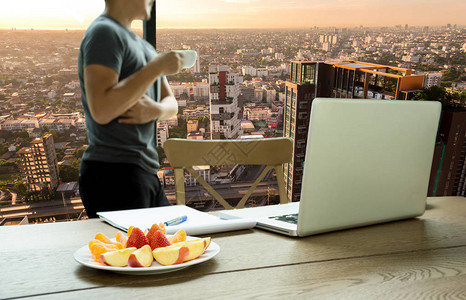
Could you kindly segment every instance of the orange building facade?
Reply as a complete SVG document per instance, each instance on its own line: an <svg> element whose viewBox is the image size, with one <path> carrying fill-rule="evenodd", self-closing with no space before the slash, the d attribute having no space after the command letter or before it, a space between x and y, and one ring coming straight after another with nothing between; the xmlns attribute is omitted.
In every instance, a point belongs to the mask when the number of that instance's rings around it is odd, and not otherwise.
<svg viewBox="0 0 466 300"><path fill-rule="evenodd" d="M424 75L413 75L411 69L407 69L383 65L356 61L349 61L341 63L334 64L335 72L334 86L332 90L332 97L339 98L385 99L390 100L409 100L414 92L423 88Z"/></svg>

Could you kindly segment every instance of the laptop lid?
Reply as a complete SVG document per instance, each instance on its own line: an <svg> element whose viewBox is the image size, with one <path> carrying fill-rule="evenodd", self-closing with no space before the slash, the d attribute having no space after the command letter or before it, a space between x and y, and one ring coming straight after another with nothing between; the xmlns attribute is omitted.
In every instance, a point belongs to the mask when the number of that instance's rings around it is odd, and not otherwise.
<svg viewBox="0 0 466 300"><path fill-rule="evenodd" d="M297 235L301 236L419 216L424 213L430 173L441 109L441 103L434 101L417 101L316 98L312 104L310 121L304 166Z"/></svg>
<svg viewBox="0 0 466 300"><path fill-rule="evenodd" d="M430 101L402 101L322 98L313 100L307 143L300 202L288 204L220 211L218 216L225 219L238 218L254 218L257 222L256 227L292 236L303 236L419 216L424 212L431 166L441 108L440 102ZM298 224L287 223L270 217L299 212Z"/></svg>

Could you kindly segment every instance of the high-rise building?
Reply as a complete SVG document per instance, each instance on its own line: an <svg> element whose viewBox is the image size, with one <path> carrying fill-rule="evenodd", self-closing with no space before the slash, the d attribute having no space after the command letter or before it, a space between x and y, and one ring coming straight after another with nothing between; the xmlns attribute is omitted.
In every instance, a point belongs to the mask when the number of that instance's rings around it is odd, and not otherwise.
<svg viewBox="0 0 466 300"><path fill-rule="evenodd" d="M299 61L291 61L291 79L286 82L284 116L284 136L292 138L294 147L294 153L291 163L284 165L284 176L287 187L287 194L290 201L299 201L300 196L304 162L307 142L307 138L312 101L317 97L383 99L409 99L414 91L422 89L423 75L411 75L411 70L369 63L354 61L343 62L338 64L329 64L321 62Z"/></svg>
<svg viewBox="0 0 466 300"><path fill-rule="evenodd" d="M425 88L429 88L433 86L440 86L441 84L442 73L440 72L426 72L428 73L424 73L424 78L423 87Z"/></svg>
<svg viewBox="0 0 466 300"><path fill-rule="evenodd" d="M195 61L193 72L196 73L201 73L200 60L200 56L199 51L197 51L198 55L197 56L196 63Z"/></svg>
<svg viewBox="0 0 466 300"><path fill-rule="evenodd" d="M442 113L438 137L435 149L429 185L428 196L466 196L466 111L454 111L444 110Z"/></svg>
<svg viewBox="0 0 466 300"><path fill-rule="evenodd" d="M330 42L324 42L322 45L322 50L325 51L330 51L331 47L331 46Z"/></svg>
<svg viewBox="0 0 466 300"><path fill-rule="evenodd" d="M243 107L245 104L249 103L254 102L255 93L255 89L254 86L247 86L241 85L240 88L240 95L238 98L238 103L239 107Z"/></svg>
<svg viewBox="0 0 466 300"><path fill-rule="evenodd" d="M157 129L157 145L163 147L163 146L165 142L169 137L169 129L167 124L158 124Z"/></svg>
<svg viewBox="0 0 466 300"><path fill-rule="evenodd" d="M321 62L299 61L291 61L291 73L290 80L286 82L285 96L286 102L284 108L284 137L290 137L293 141L293 148L294 154L291 162L284 165L284 175L286 186L288 199L291 201L299 201L300 197L303 171L303 166L306 148L310 114L312 101L317 97L329 97L331 93L331 88L333 80L333 65Z"/></svg>
<svg viewBox="0 0 466 300"><path fill-rule="evenodd" d="M50 133L43 137L34 139L30 144L30 147L25 147L19 150L18 153L20 157L20 169L27 186L27 191L31 193L35 193L39 192L42 193L55 190L59 183L59 173L53 137Z"/></svg>
<svg viewBox="0 0 466 300"><path fill-rule="evenodd" d="M210 90L209 99L210 101L211 139L233 139L242 135L241 126L241 122L239 118L238 96L240 95L240 84L242 83L243 79L240 73L229 72L227 66L210 65L209 68L209 80Z"/></svg>
<svg viewBox="0 0 466 300"><path fill-rule="evenodd" d="M210 88L208 83L204 83L196 82L197 83L193 83L193 92L194 100L203 102L208 100L209 98L209 88Z"/></svg>
<svg viewBox="0 0 466 300"><path fill-rule="evenodd" d="M336 44L338 41L338 36L336 35L320 35L319 38L319 42L322 43L328 42L328 43L332 44Z"/></svg>

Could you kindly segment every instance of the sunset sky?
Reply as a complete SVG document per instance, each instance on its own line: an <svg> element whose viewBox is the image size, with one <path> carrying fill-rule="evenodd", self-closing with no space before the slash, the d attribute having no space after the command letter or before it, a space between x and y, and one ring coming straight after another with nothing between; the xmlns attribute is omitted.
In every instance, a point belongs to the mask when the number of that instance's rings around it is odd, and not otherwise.
<svg viewBox="0 0 466 300"><path fill-rule="evenodd" d="M466 25L464 14L466 10L466 1L461 0L316 0L157 0L157 28L284 28L320 26L389 26L398 24L421 25L433 26L450 24ZM24 0L20 1L4 0L0 4L0 28L44 28L69 29L80 28L85 29L94 18L101 13L104 7L104 0L80 0L76 1L62 0Z"/></svg>

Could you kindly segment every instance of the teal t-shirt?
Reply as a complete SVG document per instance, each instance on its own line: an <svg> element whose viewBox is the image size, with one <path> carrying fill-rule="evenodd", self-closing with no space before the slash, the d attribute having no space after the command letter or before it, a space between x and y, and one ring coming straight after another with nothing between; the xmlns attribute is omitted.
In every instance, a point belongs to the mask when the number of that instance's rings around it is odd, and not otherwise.
<svg viewBox="0 0 466 300"><path fill-rule="evenodd" d="M157 131L155 121L140 125L124 124L118 123L116 118L106 125L100 125L93 120L89 110L83 78L84 68L89 65L96 64L107 66L118 72L120 81L131 75L142 68L153 58L158 54L150 44L109 16L103 13L89 27L82 40L78 58L78 71L81 88L81 97L85 115L89 145L83 156L83 160L117 163L129 163L136 164L151 173L155 173L159 167L158 155L156 150L157 140L156 135ZM146 93L150 98L160 102L160 80L158 80L155 88L150 88Z"/></svg>

